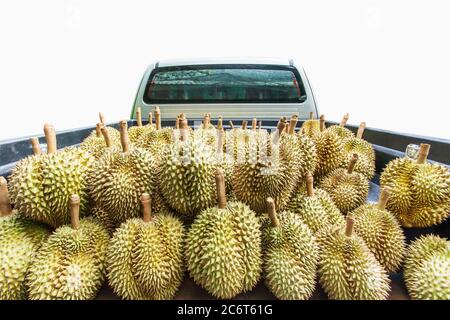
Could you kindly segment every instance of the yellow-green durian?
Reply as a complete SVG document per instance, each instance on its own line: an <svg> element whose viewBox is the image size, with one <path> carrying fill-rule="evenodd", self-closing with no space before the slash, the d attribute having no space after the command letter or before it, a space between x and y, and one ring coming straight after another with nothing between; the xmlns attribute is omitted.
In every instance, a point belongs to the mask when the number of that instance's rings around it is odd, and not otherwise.
<svg viewBox="0 0 450 320"><path fill-rule="evenodd" d="M346 124L349 118L349 114L347 112L343 117L339 125L333 125L325 129L327 130L324 131L332 132L335 134L342 140L350 138L354 136L353 132L346 128L345 127Z"/></svg>
<svg viewBox="0 0 450 320"><path fill-rule="evenodd" d="M98 123L95 130L80 144L80 148L90 153L95 159L99 159L105 151L107 149L111 147L116 147L120 146L120 135L118 131L114 128L110 127L106 127L100 123Z"/></svg>
<svg viewBox="0 0 450 320"><path fill-rule="evenodd" d="M318 239L320 248L318 274L320 283L330 299L345 300L382 300L387 299L390 289L390 285L388 275L386 271L378 261L362 239L352 231L353 221L352 217L347 217L347 225L344 230L343 228L338 228L325 237Z"/></svg>
<svg viewBox="0 0 450 320"><path fill-rule="evenodd" d="M266 285L277 298L285 300L302 300L309 299L313 293L315 288L318 256L318 246L312 232L306 224L301 220L299 216L289 211L284 211L276 214L274 200L270 198L268 200L268 216L265 215L261 217L264 267L264 273Z"/></svg>
<svg viewBox="0 0 450 320"><path fill-rule="evenodd" d="M0 275L0 300L23 300L27 298L27 292L25 280L32 259L44 240L48 237L49 232L44 226L21 217L16 210L12 210L9 198L6 181L3 177L0 177Z"/></svg>
<svg viewBox="0 0 450 320"><path fill-rule="evenodd" d="M313 112L310 112L310 116L309 120L305 120L303 123L299 132L299 135L302 135L307 137L313 140L314 141L319 136L321 132L320 127L320 120L316 119L313 118Z"/></svg>
<svg viewBox="0 0 450 320"><path fill-rule="evenodd" d="M390 161L382 173L380 179L380 183L381 187L389 187L391 190L391 195L387 204L387 209L395 214L400 223L405 227L429 227L440 223L447 219L450 214L450 170L442 165L438 164L427 163L426 159L429 151L429 145L421 143L418 160L400 158Z"/></svg>
<svg viewBox="0 0 450 320"><path fill-rule="evenodd" d="M450 240L433 235L422 236L411 243L408 248L404 266L404 278L409 295L414 299L423 300L450 300Z"/></svg>
<svg viewBox="0 0 450 320"><path fill-rule="evenodd" d="M81 199L81 211L83 215L88 212L87 179L89 174L92 170L95 160L91 154L80 148L69 147L58 151L55 131L52 125L46 125L44 129L47 139L48 153L30 156L18 162L13 171L10 178L10 192L12 202L19 213L30 219L57 227L68 223L71 219L67 214L69 207L68 197L72 194L79 194Z"/></svg>
<svg viewBox="0 0 450 320"><path fill-rule="evenodd" d="M60 226L42 245L32 260L27 277L28 295L30 300L86 300L95 298L104 281L105 275L105 261L109 238L108 233L99 222L90 217L79 220L79 199L78 195L72 195L70 200L71 208L71 225Z"/></svg>
<svg viewBox="0 0 450 320"><path fill-rule="evenodd" d="M400 225L394 216L390 212L385 209L386 203L389 196L389 189L383 189L380 194L380 198L378 204L365 204L348 214L354 218L354 230L364 241L380 263L388 272L394 272L399 269L403 261L406 246L404 233Z"/></svg>
<svg viewBox="0 0 450 320"><path fill-rule="evenodd" d="M141 198L143 209L143 218L133 218L126 221L116 230L111 239L107 255L107 274L110 286L122 299L137 300L163 300L172 299L178 290L184 275L184 226L178 219L168 213L161 213L155 216L151 215L150 196L144 193Z"/></svg>
<svg viewBox="0 0 450 320"><path fill-rule="evenodd" d="M109 216L109 221L116 227L127 219L140 216L140 196L144 193L154 194L156 189L156 162L149 151L129 145L129 141L127 135L127 121L120 122L121 130L122 150L112 150L106 153L97 161L96 168L89 177L89 193L95 204L95 206Z"/></svg>
<svg viewBox="0 0 450 320"><path fill-rule="evenodd" d="M320 135L316 140L317 163L315 173L315 177L319 179L325 176L331 172L336 169L341 165L345 158L345 153L343 149L343 141L338 135L331 131L325 130Z"/></svg>
<svg viewBox="0 0 450 320"><path fill-rule="evenodd" d="M246 205L240 202L226 202L224 176L219 168L216 176L219 202L219 206L206 209L198 215L191 226L187 236L185 258L190 275L196 283L205 289L216 298L225 299L230 299L243 292L250 291L259 282L262 267L260 222L255 213Z"/></svg>

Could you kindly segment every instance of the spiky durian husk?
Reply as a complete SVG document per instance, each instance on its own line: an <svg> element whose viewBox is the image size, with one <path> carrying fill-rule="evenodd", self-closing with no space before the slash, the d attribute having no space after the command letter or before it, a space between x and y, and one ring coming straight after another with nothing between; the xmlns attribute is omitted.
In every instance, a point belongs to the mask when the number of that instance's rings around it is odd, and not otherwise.
<svg viewBox="0 0 450 320"><path fill-rule="evenodd" d="M314 197L308 197L306 193L306 186L302 185L296 192L291 199L288 206L288 210L298 215L307 226L315 233L328 231L328 228L337 225L343 225L345 222L343 216L330 197L327 192L318 188L314 188Z"/></svg>
<svg viewBox="0 0 450 320"><path fill-rule="evenodd" d="M223 170L225 181L226 196L229 201L233 201L235 198L232 185L232 181L235 163L232 156L225 154L216 153L216 157L218 166Z"/></svg>
<svg viewBox="0 0 450 320"><path fill-rule="evenodd" d="M408 249L404 265L404 276L409 295L414 299L431 300L450 300L450 241L433 235L422 236L411 243Z"/></svg>
<svg viewBox="0 0 450 320"><path fill-rule="evenodd" d="M79 229L73 229L69 226L63 226L57 229L40 248L32 261L27 278L28 293L31 300L81 300L94 299L103 283L105 275L105 261L109 238L108 233L99 222L91 218L81 219Z"/></svg>
<svg viewBox="0 0 450 320"><path fill-rule="evenodd" d="M188 233L185 257L190 274L196 283L204 288L215 297L222 299L230 299L242 292L251 290L259 280L262 267L261 250L261 234L259 220L251 209L243 203L229 201L225 209L211 208L205 210L197 216Z"/></svg>
<svg viewBox="0 0 450 320"><path fill-rule="evenodd" d="M213 147L217 145L217 131L214 126L205 129L202 126L193 131L193 138Z"/></svg>
<svg viewBox="0 0 450 320"><path fill-rule="evenodd" d="M159 177L159 185L161 193L166 201L174 210L183 215L191 218L204 209L213 206L216 200L215 185L215 180L214 176L217 166L215 154L211 147L202 143L201 141L192 140L187 142L177 141L172 145L166 147L162 156L161 167L161 171Z"/></svg>
<svg viewBox="0 0 450 320"><path fill-rule="evenodd" d="M154 127L140 126L133 126L128 129L128 133L129 137L131 143L139 144L140 140L145 136L147 132L155 130Z"/></svg>
<svg viewBox="0 0 450 320"><path fill-rule="evenodd" d="M89 177L89 192L91 197L94 201L96 206L109 215L109 222L116 226L130 218L141 216L141 207L140 196L144 193L149 193L152 197L155 193L156 177L155 173L156 163L150 152L139 148L132 148L129 152L125 153L120 151L105 153L103 157L97 162L96 169Z"/></svg>
<svg viewBox="0 0 450 320"><path fill-rule="evenodd" d="M248 205L255 211L259 213L265 212L266 208L264 204L268 196L274 199L277 209L282 210L285 206L298 180L298 170L301 165L293 140L281 137L279 144L271 144L270 135L266 134L260 135L255 139L251 139L243 145L242 156L237 159L232 180L234 193L237 200L244 202Z"/></svg>
<svg viewBox="0 0 450 320"><path fill-rule="evenodd" d="M369 188L369 182L362 174L355 172L348 174L346 169L340 168L335 170L322 180L319 187L323 189L329 194L333 201L342 213L346 213L362 205L367 199Z"/></svg>
<svg viewBox="0 0 450 320"><path fill-rule="evenodd" d="M304 130L304 136L306 136L313 140L313 141L317 139L321 133L320 128L320 121L318 120L308 120L304 121L301 127L302 130L299 131L299 136L301 133L301 131Z"/></svg>
<svg viewBox="0 0 450 320"><path fill-rule="evenodd" d="M318 238L320 249L318 274L320 283L329 298L341 300L382 300L388 297L390 289L389 279L387 273L360 237L354 234L350 237L346 236L342 228L331 233L326 237Z"/></svg>
<svg viewBox="0 0 450 320"><path fill-rule="evenodd" d="M364 140L356 138L350 138L344 140L343 148L346 154L346 156L341 166L343 168L347 168L355 152L358 156L358 160L355 165L354 171L363 174L368 180L372 179L375 173L375 153L373 148L371 144Z"/></svg>
<svg viewBox="0 0 450 320"><path fill-rule="evenodd" d="M405 253L405 237L401 228L398 222L392 214L386 210L382 210L373 204L367 204L358 208L350 213L354 220L354 231L362 238L376 258L385 269L390 272L394 272L398 270L403 260Z"/></svg>
<svg viewBox="0 0 450 320"><path fill-rule="evenodd" d="M315 287L316 274L318 254L318 248L314 237L307 225L303 223L299 216L288 211L284 211L276 215L280 223L276 228L272 226L270 220L267 216L263 216L262 221L262 236L264 251L264 270L266 283L271 291L277 298L287 300L302 300L310 298L314 291Z"/></svg>
<svg viewBox="0 0 450 320"><path fill-rule="evenodd" d="M428 227L442 222L450 215L450 171L442 165L426 163L424 164L418 164L414 161L406 158L392 160L381 173L380 183L381 187L391 187L391 195L387 204L387 209L395 214L400 223L405 227Z"/></svg>
<svg viewBox="0 0 450 320"><path fill-rule="evenodd" d="M48 154L37 156L32 156L24 159L16 165L10 178L9 188L12 202L17 210L23 215L33 220L45 223L50 225L56 227L69 223L70 217L67 213L69 210L69 197L73 194L78 194L81 200L80 207L82 216L88 212L87 177L92 170L95 160L91 154L79 148L66 148L54 154Z"/></svg>
<svg viewBox="0 0 450 320"><path fill-rule="evenodd" d="M150 151L157 161L160 160L163 150L165 146L174 142L174 130L171 128L164 128L160 130L151 130L145 133L141 138L136 144L137 147L140 147Z"/></svg>
<svg viewBox="0 0 450 320"><path fill-rule="evenodd" d="M341 165L345 158L345 153L343 149L343 142L341 138L337 135L331 131L323 131L316 141L317 161L315 175L314 173L315 180L319 181L323 177Z"/></svg>
<svg viewBox="0 0 450 320"><path fill-rule="evenodd" d="M354 136L353 132L346 128L338 125L333 125L329 127L324 131L326 131L331 132L335 134L342 140L354 137Z"/></svg>
<svg viewBox="0 0 450 320"><path fill-rule="evenodd" d="M317 164L317 152L314 141L306 136L297 135L297 139L298 143L297 144L297 151L299 155L300 163L298 174L299 180L302 180L304 176L307 172L314 174Z"/></svg>
<svg viewBox="0 0 450 320"><path fill-rule="evenodd" d="M84 150L92 154L95 159L99 159L102 155L107 149L106 143L103 135L97 136L96 130L93 130L88 137L83 140L79 147ZM112 148L120 148L120 134L118 130L114 128L110 127L106 127L108 131L112 144Z"/></svg>
<svg viewBox="0 0 450 320"><path fill-rule="evenodd" d="M136 218L128 220L118 228L111 239L107 255L107 267L109 283L116 294L125 299L148 300L159 300L172 299L178 290L184 275L184 263L183 259L184 247L184 228L182 223L170 214L158 214L149 222L145 222L141 219Z"/></svg>
<svg viewBox="0 0 450 320"><path fill-rule="evenodd" d="M15 210L10 216L0 217L0 270L0 300L23 300L27 298L25 279L27 273L32 259L44 240L48 237L49 231L40 224L34 223L19 216Z"/></svg>

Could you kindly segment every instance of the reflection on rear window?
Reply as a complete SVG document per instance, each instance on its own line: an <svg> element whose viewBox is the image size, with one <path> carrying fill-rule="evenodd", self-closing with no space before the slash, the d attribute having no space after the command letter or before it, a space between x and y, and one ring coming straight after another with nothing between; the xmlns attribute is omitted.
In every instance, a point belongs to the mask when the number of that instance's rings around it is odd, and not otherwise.
<svg viewBox="0 0 450 320"><path fill-rule="evenodd" d="M305 98L300 81L291 70L239 68L207 68L203 69L161 70L155 73L148 84L145 99L145 103L213 103L236 102L267 103L272 102L291 103L301 101Z"/></svg>

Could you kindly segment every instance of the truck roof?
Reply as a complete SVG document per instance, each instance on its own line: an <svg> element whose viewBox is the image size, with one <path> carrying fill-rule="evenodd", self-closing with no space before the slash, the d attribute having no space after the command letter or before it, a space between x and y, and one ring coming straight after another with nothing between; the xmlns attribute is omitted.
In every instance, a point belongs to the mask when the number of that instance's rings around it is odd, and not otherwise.
<svg viewBox="0 0 450 320"><path fill-rule="evenodd" d="M227 64L258 64L269 65L286 66L293 65L293 60L285 58L260 58L242 57L240 58L206 58L184 59L162 60L157 62L157 66L160 67L185 66L192 65Z"/></svg>

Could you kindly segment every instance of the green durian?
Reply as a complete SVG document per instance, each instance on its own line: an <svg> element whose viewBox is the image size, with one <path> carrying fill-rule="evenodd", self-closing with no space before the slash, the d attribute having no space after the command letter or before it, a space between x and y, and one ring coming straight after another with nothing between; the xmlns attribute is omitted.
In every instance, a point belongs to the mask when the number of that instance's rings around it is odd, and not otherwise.
<svg viewBox="0 0 450 320"><path fill-rule="evenodd" d="M336 206L327 192L321 189L317 188L314 189L313 182L313 176L308 172L305 176L305 183L298 188L292 197L287 208L291 212L299 216L302 221L310 228L313 233L317 234L322 232L327 233L333 226L341 226L345 224L344 217Z"/></svg>
<svg viewBox="0 0 450 320"><path fill-rule="evenodd" d="M343 140L354 137L354 136L353 132L346 128L345 127L346 124L349 118L349 114L347 112L343 117L339 125L333 125L325 129L327 130L324 131L332 132L338 136L341 140Z"/></svg>
<svg viewBox="0 0 450 320"><path fill-rule="evenodd" d="M333 171L321 181L320 188L324 189L331 197L333 201L342 213L346 214L348 212L362 205L367 199L369 188L369 182L364 175L353 171L354 167L358 160L358 155L354 154L350 163L347 169L340 168Z"/></svg>
<svg viewBox="0 0 450 320"><path fill-rule="evenodd" d="M225 193L225 184L222 170L218 169L216 175L218 192L219 206L206 209L198 215L191 226L187 236L185 257L190 275L196 283L205 289L216 298L225 299L230 299L243 292L250 291L259 281L262 268L261 241L260 223L255 213L246 205L240 202L231 202L227 203Z"/></svg>
<svg viewBox="0 0 450 320"><path fill-rule="evenodd" d="M142 116L141 109L139 106L136 111L136 113L137 125L129 128L128 131L129 138L131 143L135 144L139 144L139 143L143 138L147 132L149 132L155 130L155 129L152 125L147 126L143 126L142 121Z"/></svg>
<svg viewBox="0 0 450 320"><path fill-rule="evenodd" d="M34 255L41 245L44 240L48 237L49 231L42 225L30 221L20 216L16 210L12 210L9 197L6 180L0 176L0 274L0 300L23 300L27 298L25 278Z"/></svg>
<svg viewBox="0 0 450 320"><path fill-rule="evenodd" d="M79 210L80 198L76 195L72 195L70 199L71 213L71 226L67 225L58 228L42 245L32 260L26 280L27 282L29 299L34 300L86 300L95 298L104 281L105 275L105 261L109 238L107 231L94 218L87 218L79 220Z"/></svg>
<svg viewBox="0 0 450 320"><path fill-rule="evenodd" d="M83 216L89 209L87 190L87 177L93 168L95 160L91 154L80 148L69 147L57 152L56 134L52 125L45 125L44 131L47 139L48 153L30 156L18 162L10 177L10 189L11 199L15 207L20 214L32 220L45 223L55 227L63 225L69 222L70 218L67 214L69 207L68 199L71 194L79 194L81 199L81 211Z"/></svg>
<svg viewBox="0 0 450 320"><path fill-rule="evenodd" d="M265 215L261 217L264 267L264 273L266 285L277 298L287 300L302 300L309 299L313 293L315 288L318 254L318 247L312 232L307 225L303 223L299 216L289 211L284 211L278 214L276 214L274 200L269 197L267 201L268 211L268 216Z"/></svg>
<svg viewBox="0 0 450 320"><path fill-rule="evenodd" d="M354 230L364 241L370 250L383 267L389 272L396 272L400 267L403 261L406 246L405 241L405 237L402 229L395 217L388 211L385 208L389 195L389 189L383 189L380 194L380 198L378 204L366 204L349 213L354 219Z"/></svg>
<svg viewBox="0 0 450 320"><path fill-rule="evenodd" d="M341 138L336 134L332 131L325 130L320 134L316 140L317 163L315 173L315 178L320 179L339 167L343 162L345 158L345 153L343 149L343 142Z"/></svg>
<svg viewBox="0 0 450 320"><path fill-rule="evenodd" d="M148 193L154 195L156 191L156 162L150 152L143 149L131 146L129 144L127 128L127 121L121 121L120 126L122 150L111 150L103 155L96 163L96 168L89 177L89 193L97 208L96 210L100 209L109 216L108 223L113 224L115 228L127 219L140 216L140 196L144 193Z"/></svg>
<svg viewBox="0 0 450 320"><path fill-rule="evenodd" d="M90 153L95 159L99 159L108 148L114 147L116 148L120 146L120 135L117 129L110 127L106 127L100 123L98 123L95 130L80 144L80 148Z"/></svg>
<svg viewBox="0 0 450 320"><path fill-rule="evenodd" d="M404 265L404 278L408 292L412 299L429 300L450 300L450 240L433 235L426 235L419 238L414 241L409 245Z"/></svg>
<svg viewBox="0 0 450 320"><path fill-rule="evenodd" d="M303 123L299 132L299 135L305 136L313 140L314 141L317 139L321 132L320 127L320 120L316 119L314 119L313 114L313 112L310 112L310 116L309 120L305 120Z"/></svg>
<svg viewBox="0 0 450 320"><path fill-rule="evenodd" d="M178 290L184 275L184 263L183 259L184 247L184 226L178 219L168 213L162 213L155 216L151 214L150 198L149 194L143 194L141 198L143 210L143 218L132 218L123 223L115 232L110 242L107 257L107 267L109 283L116 294L125 299L136 300L163 300L172 299Z"/></svg>
<svg viewBox="0 0 450 320"><path fill-rule="evenodd" d="M427 144L421 144L418 159L400 158L390 161L382 173L380 179L380 183L381 187L389 187L391 190L391 196L388 201L387 205L387 209L394 214L401 224L405 227L429 227L440 223L447 219L450 214L450 170L443 165L427 163L426 161L430 146Z"/></svg>
<svg viewBox="0 0 450 320"><path fill-rule="evenodd" d="M363 240L359 236L352 232L353 224L353 219L347 216L347 225L344 232L343 228L338 228L327 236L318 239L320 248L318 273L319 277L319 282L330 299L345 300L382 300L387 299L390 289L388 274L369 249Z"/></svg>

